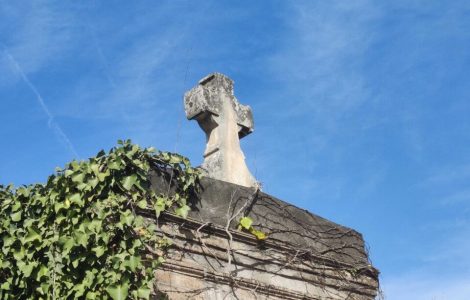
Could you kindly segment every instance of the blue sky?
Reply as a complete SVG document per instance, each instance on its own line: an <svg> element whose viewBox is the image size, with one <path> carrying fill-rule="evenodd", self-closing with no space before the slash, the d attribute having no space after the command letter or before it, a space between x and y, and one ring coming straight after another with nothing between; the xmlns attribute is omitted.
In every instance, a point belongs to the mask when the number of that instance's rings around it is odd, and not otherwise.
<svg viewBox="0 0 470 300"><path fill-rule="evenodd" d="M470 299L470 98L470 1L300 1L0 1L0 182L18 185L45 181L55 168L75 158L84 159L115 145L117 139L129 138L142 145L185 154L196 165L201 163L205 140L197 124L186 120L181 95L209 72L219 71L233 78L238 99L253 108L256 130L241 142L250 168L263 185L266 192L334 221L362 232L370 248L372 262L381 270L381 282L387 299Z"/></svg>

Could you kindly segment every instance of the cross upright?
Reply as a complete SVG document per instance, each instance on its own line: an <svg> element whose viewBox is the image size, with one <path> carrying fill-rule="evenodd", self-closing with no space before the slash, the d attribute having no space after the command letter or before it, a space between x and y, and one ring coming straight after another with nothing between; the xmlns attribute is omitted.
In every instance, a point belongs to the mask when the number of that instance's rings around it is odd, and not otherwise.
<svg viewBox="0 0 470 300"><path fill-rule="evenodd" d="M218 73L213 73L200 80L198 85L189 91L185 93L184 98L185 110L187 118L197 120L199 125L206 134L206 148L204 154L204 161L202 167L209 177L237 184L242 186L251 187L257 186L257 182L248 169L245 162L245 158L240 146L240 139L251 133L254 129L252 112L250 107L245 105L240 104L234 95L233 88L233 81L225 75Z"/></svg>

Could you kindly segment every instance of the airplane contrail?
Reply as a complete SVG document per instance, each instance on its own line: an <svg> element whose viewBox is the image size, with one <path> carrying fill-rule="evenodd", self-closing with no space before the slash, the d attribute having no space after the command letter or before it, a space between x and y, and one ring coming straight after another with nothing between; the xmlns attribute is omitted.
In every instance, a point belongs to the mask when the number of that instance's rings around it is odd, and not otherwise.
<svg viewBox="0 0 470 300"><path fill-rule="evenodd" d="M31 82L19 64L16 60L11 54L5 46L3 46L4 52L7 57L15 67L17 71L20 75L25 84L26 84L35 95L37 100L41 107L43 111L48 117L48 127L53 130L56 135L65 144L68 149L76 158L80 157L71 141L65 133L60 126L54 119L54 117L39 92L36 88Z"/></svg>

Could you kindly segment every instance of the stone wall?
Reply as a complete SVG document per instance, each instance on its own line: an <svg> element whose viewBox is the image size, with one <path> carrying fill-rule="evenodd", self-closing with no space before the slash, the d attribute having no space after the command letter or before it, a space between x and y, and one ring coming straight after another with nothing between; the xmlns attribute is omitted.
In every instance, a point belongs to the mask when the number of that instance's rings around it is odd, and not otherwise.
<svg viewBox="0 0 470 300"><path fill-rule="evenodd" d="M378 271L370 265L361 234L353 230L336 224L263 193L255 190L216 180L206 178L201 181L202 192L191 201L192 210L186 220L170 214L163 215L157 220L161 233L169 237L173 243L168 252L166 261L157 272L159 298L180 299L374 299L378 289ZM266 240L258 240L254 235L237 229L239 219L243 216L248 216L253 219L255 228L269 234ZM153 182L155 190L164 190L165 181L154 175Z"/></svg>

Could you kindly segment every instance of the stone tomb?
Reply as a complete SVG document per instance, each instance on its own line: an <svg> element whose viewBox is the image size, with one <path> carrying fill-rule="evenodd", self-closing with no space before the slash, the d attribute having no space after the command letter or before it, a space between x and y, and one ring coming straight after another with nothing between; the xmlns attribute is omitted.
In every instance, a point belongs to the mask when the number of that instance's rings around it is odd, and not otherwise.
<svg viewBox="0 0 470 300"><path fill-rule="evenodd" d="M157 292L154 299L355 299L375 299L378 292L378 271L370 264L361 233L334 223L261 192L244 162L244 157L238 141L254 129L251 109L238 103L233 93L233 82L224 75L212 74L200 81L199 85L185 95L185 106L188 119L196 119L208 138L204 164L206 175L201 182L201 192L193 197L190 204L192 209L186 220L171 214L164 214L156 221L148 211L148 218L157 222L162 234L171 238L173 244L168 251L166 261L157 271ZM239 221L242 216L251 217L255 228L267 234L267 239L260 240L252 234L238 229ZM159 170L151 173L152 187L158 194L168 191L168 177Z"/></svg>
<svg viewBox="0 0 470 300"><path fill-rule="evenodd" d="M157 271L157 282L160 299L344 299L374 299L378 291L378 271L370 264L361 234L353 230L331 222L252 188L248 188L209 178L202 178L202 193L191 202L192 209L186 220L170 214L162 215L158 221L163 234L169 237L174 243L167 254L166 262ZM253 226L269 236L264 240L258 240L254 235L237 229L239 220L243 216L248 216L254 220ZM152 180L156 191L166 191L166 184L160 177L154 176Z"/></svg>

